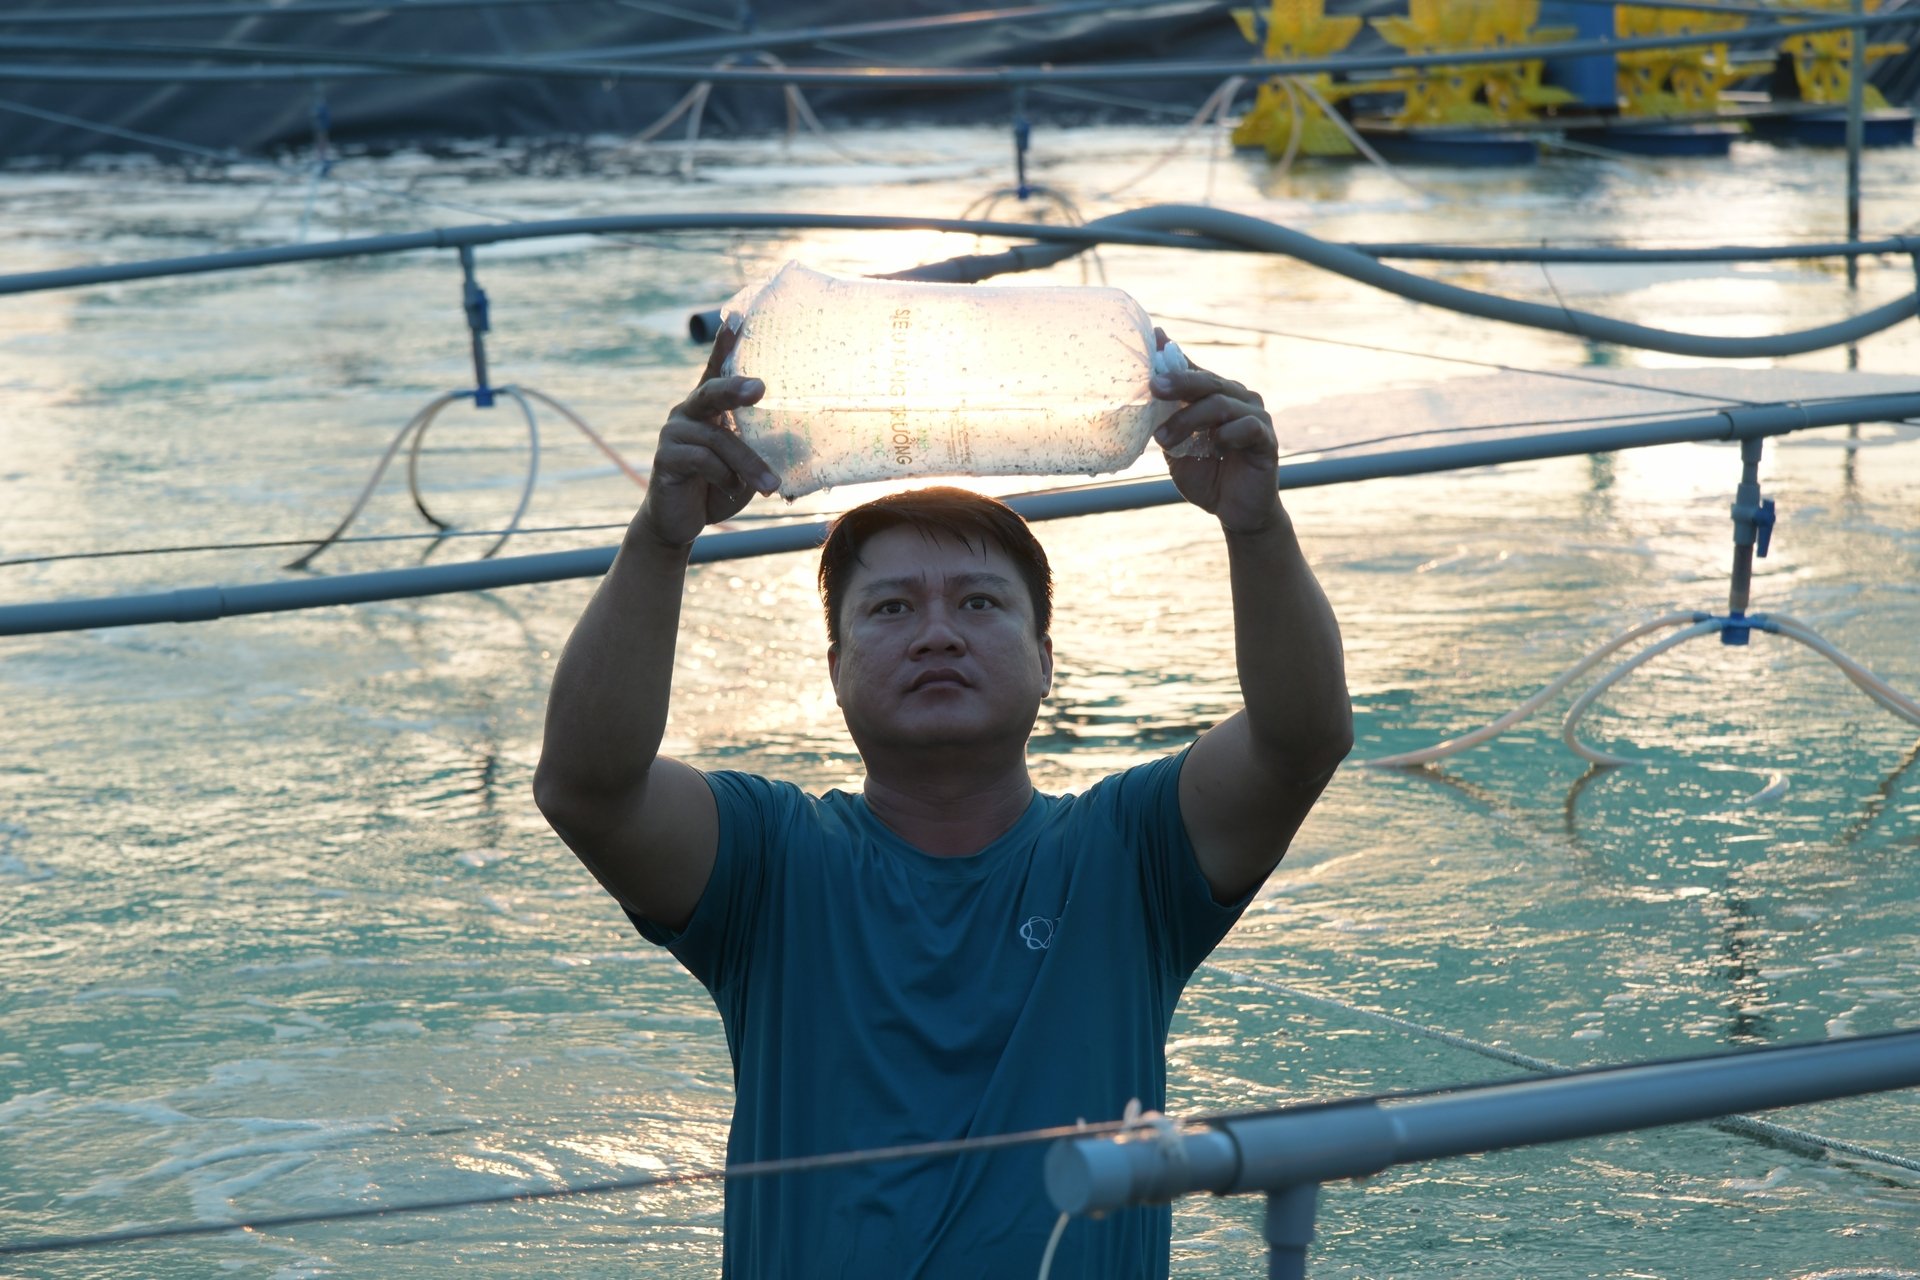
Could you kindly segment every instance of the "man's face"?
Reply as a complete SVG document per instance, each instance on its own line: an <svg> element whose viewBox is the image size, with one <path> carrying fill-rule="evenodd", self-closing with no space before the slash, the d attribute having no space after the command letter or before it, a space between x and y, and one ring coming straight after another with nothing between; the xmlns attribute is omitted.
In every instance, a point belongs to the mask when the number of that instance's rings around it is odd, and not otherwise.
<svg viewBox="0 0 1920 1280"><path fill-rule="evenodd" d="M995 743L1025 743L1052 677L1051 639L1036 636L1032 602L1014 559L990 539L978 538L972 548L957 539L897 525L864 542L841 599L840 639L828 652L835 691L856 744L865 756L888 747L989 746Z"/></svg>

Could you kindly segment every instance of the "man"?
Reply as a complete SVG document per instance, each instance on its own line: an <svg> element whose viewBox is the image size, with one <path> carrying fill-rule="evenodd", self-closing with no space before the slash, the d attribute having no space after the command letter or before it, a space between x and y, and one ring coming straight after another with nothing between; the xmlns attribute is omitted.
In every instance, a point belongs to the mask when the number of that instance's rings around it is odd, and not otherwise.
<svg viewBox="0 0 1920 1280"><path fill-rule="evenodd" d="M1155 395L1184 402L1157 435L1164 447L1204 432L1213 456L1168 458L1181 495L1218 518L1228 544L1243 709L1179 754L1114 775L1077 797L1037 796L1026 768L1025 746L1051 679L1050 579L1044 553L1018 516L995 501L955 489L930 489L869 503L836 521L821 558L832 682L867 775L860 793L809 797L790 785L737 773L706 773L657 754L667 715L677 620L690 544L708 524L727 519L778 481L723 417L765 393L756 379L715 377L731 343L723 334L702 382L664 426L647 495L556 670L535 794L549 821L651 941L667 946L711 992L724 1020L737 1085L729 1162L761 1161L1117 1119L1130 1099L1163 1106L1165 1036L1180 989L1269 874L1352 742L1338 627L1277 498L1275 430L1257 394L1201 369L1156 380ZM724 1274L739 1277L997 1277L1035 1274L1054 1223L1043 1189L1038 1146L735 1181L727 1188ZM1051 1268L1054 1278L1158 1277L1167 1274L1171 1214L1163 1206L1068 1225Z"/></svg>

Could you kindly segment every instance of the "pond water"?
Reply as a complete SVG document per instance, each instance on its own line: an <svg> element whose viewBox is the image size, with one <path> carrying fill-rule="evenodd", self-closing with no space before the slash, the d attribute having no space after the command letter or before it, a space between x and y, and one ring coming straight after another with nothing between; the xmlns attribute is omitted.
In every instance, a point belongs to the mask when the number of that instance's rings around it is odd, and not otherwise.
<svg viewBox="0 0 1920 1280"><path fill-rule="evenodd" d="M698 984L640 938L543 824L528 795L551 668L592 585L572 582L349 608L0 640L0 1242L717 1167L732 1095L720 1024ZM1589 738L1640 763L1594 775L1557 738L1566 701L1430 773L1344 769L1246 918L1187 989L1171 1042L1171 1112L1196 1114L1513 1076L1515 1069L1270 985L1298 988L1568 1065L1629 1061L1920 1025L1920 743L1812 651L1761 635L1746 649L1690 642L1624 680L1583 723ZM225 549L0 565L0 603L272 580L299 548L232 545L318 538L343 515L395 431L437 393L472 384L456 263L436 252L0 297L0 561L195 544ZM1491 721L1619 629L1670 610L1724 608L1737 450L1689 445L1291 492L1286 503L1344 625L1361 760L1423 745ZM956 215L1009 180L1005 136L987 129L842 132L834 141L711 146L688 177L674 152L619 146L350 160L313 188L296 174L136 165L0 174L10 272L473 222L432 200L516 219L691 209ZM1711 1277L1920 1274L1920 1177L1854 1157L1820 1158L1699 1125L1413 1167L1325 1190L1315 1276ZM1337 239L1719 244L1839 238L1842 158L1741 143L1728 160L1651 162L1556 156L1525 172L1304 166L1289 175L1195 142L1121 198L1107 194L1178 139L1171 128L1039 130L1037 176L1094 216L1130 203L1211 201ZM895 270L976 247L940 233L707 232L483 248L494 376L562 399L637 464L701 365L684 318L790 257L839 272ZM1171 508L1043 525L1059 579L1056 684L1031 743L1037 785L1067 791L1186 741L1237 705L1223 550L1207 518ZM1264 391L1279 420L1340 412L1314 402L1480 371L1447 358L1628 373L1683 363L1427 310L1281 258L1108 248L1099 263L1202 362ZM707 1185L0 1260L6 1277L714 1275L722 1193ZM697 568L688 589L668 750L700 766L749 768L825 789L860 777L829 692L811 557L795 553ZM1755 582L1755 608L1796 615L1907 693L1920 685L1920 444L1848 449L1843 428L1769 445L1762 476L1782 520ZM1908 262L1868 262L1855 298L1834 265L1432 268L1442 279L1675 328L1750 334L1802 327L1911 289ZM432 509L464 531L498 528L516 505L529 459L519 417L456 405L436 423L420 472ZM517 536L504 553L610 544L639 491L584 439L549 414L528 527L599 526ZM1175 1210L1175 1273L1222 1278L1263 1274L1257 1201L1194 1199ZM1905 1093L1792 1110L1781 1122L1920 1158L1920 1099ZM315 563L330 574L478 556L489 539L346 544ZM1868 234L1908 228L1920 158L1868 156ZM391 475L353 532L400 536L426 528ZM1920 325L1866 342L1863 370L1914 371ZM1069 262L1031 279L1076 284L1093 269ZM860 495L840 491L793 509L828 512ZM1837 351L1783 363L1842 370Z"/></svg>

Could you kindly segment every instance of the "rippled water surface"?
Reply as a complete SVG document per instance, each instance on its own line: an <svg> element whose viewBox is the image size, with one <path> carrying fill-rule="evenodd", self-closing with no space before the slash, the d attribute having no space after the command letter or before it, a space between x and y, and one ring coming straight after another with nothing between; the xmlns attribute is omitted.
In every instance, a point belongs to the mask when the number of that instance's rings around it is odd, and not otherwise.
<svg viewBox="0 0 1920 1280"><path fill-rule="evenodd" d="M487 1193L719 1164L732 1092L721 1027L700 987L634 934L533 811L528 792L550 670L591 585L572 582L315 612L0 640L0 1240ZM1568 1065L1625 1061L1920 1024L1920 773L1915 735L1808 650L1765 635L1743 650L1697 640L1623 681L1582 724L1587 737L1642 763L1594 776L1558 742L1566 700L1434 773L1343 772L1252 910L1189 989L1174 1030L1171 1110L1196 1113L1511 1076L1514 1069L1261 983L1300 988ZM470 382L457 267L441 252L0 297L0 558L318 537L344 513L389 438L435 394ZM1287 502L1344 625L1362 758L1414 748L1492 720L1617 630L1670 610L1724 607L1734 450L1683 446L1290 493ZM1315 1276L1769 1277L1920 1272L1920 1179L1855 1157L1824 1158L1697 1126L1414 1167L1325 1192ZM866 163L760 143L707 153L695 178L616 147L544 165L513 154L346 162L346 185L140 167L0 175L9 272L471 221L424 198L525 218L698 209L956 214L1009 177L997 132L844 134ZM1264 163L1188 150L1124 199L1216 202L1340 239L1741 243L1838 235L1841 159L1746 144L1723 162L1552 161L1518 174L1323 168L1275 178ZM841 271L887 271L976 247L964 237L801 232L534 243L481 250L496 377L558 396L638 462L701 364L683 320L789 256ZM1058 569L1057 682L1032 742L1039 785L1068 790L1186 740L1236 705L1223 553L1206 518L1166 509L1057 522L1042 530ZM1203 362L1265 391L1282 424L1340 412L1313 402L1453 374L1445 361L1307 342L1299 335L1524 366L1662 367L1676 362L1427 311L1282 259L1109 248L1101 264ZM5 1260L7 1276L708 1276L718 1269L720 1191L712 1185ZM810 557L797 554L698 568L689 587L668 749L702 766L754 768L824 789L859 777L828 690ZM1798 616L1907 692L1920 685L1920 444L1849 450L1833 430L1769 449L1763 475L1782 518L1754 605ZM1869 263L1856 302L1830 267L1444 267L1445 279L1672 327L1751 334L1812 324L1911 288L1908 263ZM497 527L517 503L528 454L515 412L455 406L436 423L420 466L429 505L463 530ZM273 580L298 548L246 548L0 566L1 603ZM623 522L638 490L551 413L529 526ZM1105 194L1175 138L1149 129L1039 132L1041 176L1095 215L1121 206ZM1176 1211L1176 1272L1223 1279L1263 1273L1256 1203L1195 1199ZM1920 1157L1920 1100L1906 1094L1797 1109L1782 1122ZM1904 230L1920 180L1915 154L1872 154L1867 167L1869 233ZM316 567L337 573L478 556L487 539L336 547ZM419 533L402 481L390 477L354 532ZM1911 324L1862 347L1865 370L1915 371L1920 334ZM593 530L517 538L508 552L606 544Z"/></svg>

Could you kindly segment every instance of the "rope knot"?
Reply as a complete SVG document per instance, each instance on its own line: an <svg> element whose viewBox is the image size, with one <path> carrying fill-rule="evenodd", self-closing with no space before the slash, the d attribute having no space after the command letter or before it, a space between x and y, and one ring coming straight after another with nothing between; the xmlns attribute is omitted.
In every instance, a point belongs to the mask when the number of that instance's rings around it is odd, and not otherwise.
<svg viewBox="0 0 1920 1280"><path fill-rule="evenodd" d="M1188 1155L1176 1120L1160 1111L1144 1110L1139 1098L1131 1098L1122 1112L1122 1135L1136 1135L1143 1140L1159 1144L1162 1156L1183 1181L1189 1169Z"/></svg>

